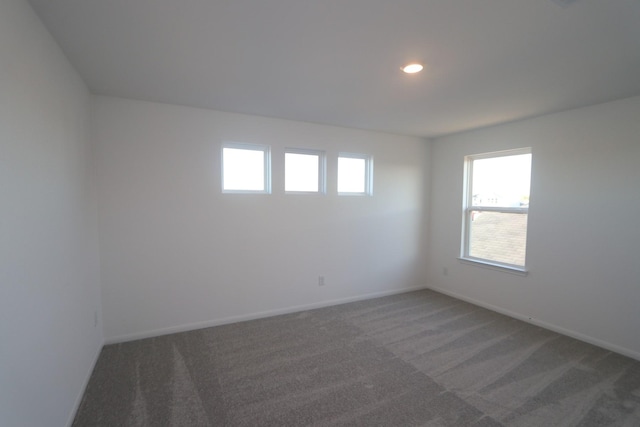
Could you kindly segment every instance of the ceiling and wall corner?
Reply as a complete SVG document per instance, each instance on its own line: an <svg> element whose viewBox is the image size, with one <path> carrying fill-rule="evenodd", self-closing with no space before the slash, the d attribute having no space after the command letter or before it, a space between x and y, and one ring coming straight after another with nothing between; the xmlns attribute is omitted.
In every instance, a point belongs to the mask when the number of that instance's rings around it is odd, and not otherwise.
<svg viewBox="0 0 640 427"><path fill-rule="evenodd" d="M559 0L400 0L390 3L384 0L330 0L321 2L236 0L232 2L201 0L112 0L29 0L94 93L112 96L427 137L437 136L599 103L640 94L640 3L636 0L582 0L571 3ZM425 71L416 75L404 75L399 67L413 60L425 64Z"/></svg>

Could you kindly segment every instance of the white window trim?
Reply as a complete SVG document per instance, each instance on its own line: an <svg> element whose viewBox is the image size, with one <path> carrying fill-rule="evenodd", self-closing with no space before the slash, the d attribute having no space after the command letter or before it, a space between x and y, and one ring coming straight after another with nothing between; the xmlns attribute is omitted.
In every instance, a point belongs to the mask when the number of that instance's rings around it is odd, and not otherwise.
<svg viewBox="0 0 640 427"><path fill-rule="evenodd" d="M285 148L284 152L285 154L285 175L286 173L286 154L289 153L293 154L314 155L318 156L319 165L318 166L318 191L287 191L285 187L285 194L310 195L326 194L326 153L320 150L293 148ZM286 175L285 177L285 185L286 187Z"/></svg>
<svg viewBox="0 0 640 427"><path fill-rule="evenodd" d="M338 191L339 196L373 196L373 156L365 154L353 153L340 152L338 155L338 159L342 157L343 158L348 158L361 159L365 160L365 188L364 192L342 192Z"/></svg>
<svg viewBox="0 0 640 427"><path fill-rule="evenodd" d="M474 211L497 212L523 214L528 214L529 208L477 206L473 205L472 183L473 171L473 161L482 159L520 155L533 153L530 147L522 148L465 156L464 169L464 180L463 197L461 254L458 259L462 262L467 264L478 265L492 269L516 274L525 276L529 273L527 268L525 256L525 265L515 265L487 259L474 257L469 255L471 220L470 212Z"/></svg>
<svg viewBox="0 0 640 427"><path fill-rule="evenodd" d="M271 153L270 146L258 144L231 142L226 142L222 144L220 153L221 167L221 179L222 193L229 194L271 194ZM227 190L224 186L224 148L260 151L264 153L264 190Z"/></svg>
<svg viewBox="0 0 640 427"><path fill-rule="evenodd" d="M502 263L491 262L484 259L471 257L459 257L458 259L461 263L471 265L483 267L488 269L493 270L509 273L521 276L526 276L530 273L528 270L521 267Z"/></svg>

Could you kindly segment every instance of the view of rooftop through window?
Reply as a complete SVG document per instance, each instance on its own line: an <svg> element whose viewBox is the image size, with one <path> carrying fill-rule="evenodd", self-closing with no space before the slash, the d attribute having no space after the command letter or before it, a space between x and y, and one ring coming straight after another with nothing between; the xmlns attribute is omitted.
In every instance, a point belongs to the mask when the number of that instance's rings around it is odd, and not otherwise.
<svg viewBox="0 0 640 427"><path fill-rule="evenodd" d="M467 189L467 202L465 210L465 230L463 250L463 257L523 268L525 264L528 214L530 191L531 163L531 153L519 151L511 155L502 153L473 156L467 157L467 167L471 174Z"/></svg>

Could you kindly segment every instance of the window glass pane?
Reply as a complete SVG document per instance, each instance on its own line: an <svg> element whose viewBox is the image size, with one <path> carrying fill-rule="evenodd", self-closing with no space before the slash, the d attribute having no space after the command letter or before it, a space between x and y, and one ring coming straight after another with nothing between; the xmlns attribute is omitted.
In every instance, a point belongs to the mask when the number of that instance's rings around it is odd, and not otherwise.
<svg viewBox="0 0 640 427"><path fill-rule="evenodd" d="M366 193L366 159L360 158L338 157L338 193Z"/></svg>
<svg viewBox="0 0 640 427"><path fill-rule="evenodd" d="M285 191L314 192L319 192L319 168L320 156L312 154L288 153L285 153Z"/></svg>
<svg viewBox="0 0 640 427"><path fill-rule="evenodd" d="M528 206L529 200L531 161L531 154L516 155L473 160L472 177L472 206L515 207Z"/></svg>
<svg viewBox="0 0 640 427"><path fill-rule="evenodd" d="M223 190L265 191L265 152L261 150L231 148L225 147L223 150Z"/></svg>
<svg viewBox="0 0 640 427"><path fill-rule="evenodd" d="M470 220L469 255L473 257L521 266L525 265L527 227L527 214L478 211L472 211Z"/></svg>

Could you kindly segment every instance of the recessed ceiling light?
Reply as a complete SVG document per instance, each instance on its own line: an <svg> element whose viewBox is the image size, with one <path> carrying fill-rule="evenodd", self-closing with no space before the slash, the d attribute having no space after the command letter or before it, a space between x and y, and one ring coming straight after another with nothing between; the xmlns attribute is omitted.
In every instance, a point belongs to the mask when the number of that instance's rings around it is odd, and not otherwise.
<svg viewBox="0 0 640 427"><path fill-rule="evenodd" d="M423 70L423 65L418 63L410 63L401 68L404 72L410 74L417 73Z"/></svg>

